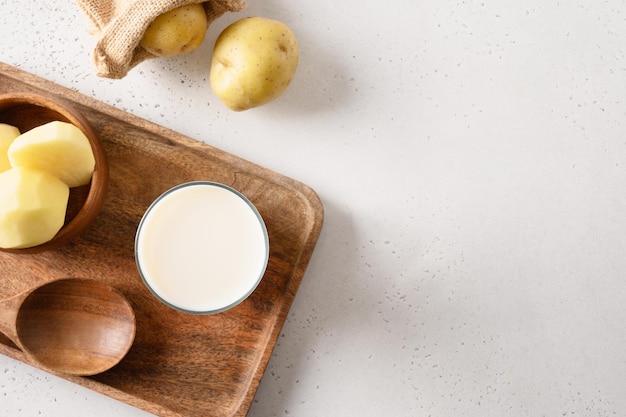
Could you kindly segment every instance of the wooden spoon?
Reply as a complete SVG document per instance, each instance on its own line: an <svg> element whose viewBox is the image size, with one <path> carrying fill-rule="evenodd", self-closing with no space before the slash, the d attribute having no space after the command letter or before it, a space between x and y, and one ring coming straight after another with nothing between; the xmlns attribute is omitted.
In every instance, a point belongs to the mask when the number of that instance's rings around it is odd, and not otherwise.
<svg viewBox="0 0 626 417"><path fill-rule="evenodd" d="M95 280L78 278L66 278L47 283L4 300L0 301L0 331L13 341L34 363L49 371L66 374L83 376L92 375L106 371L115 365L126 355L134 340L136 328L134 311L125 297L110 285Z"/></svg>

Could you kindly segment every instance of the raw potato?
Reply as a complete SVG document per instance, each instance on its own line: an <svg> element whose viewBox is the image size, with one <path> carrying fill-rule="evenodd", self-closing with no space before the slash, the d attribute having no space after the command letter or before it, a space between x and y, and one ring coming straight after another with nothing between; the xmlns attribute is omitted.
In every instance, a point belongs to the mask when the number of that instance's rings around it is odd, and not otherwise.
<svg viewBox="0 0 626 417"><path fill-rule="evenodd" d="M34 128L22 134L15 139L8 149L8 156L12 167L25 167L43 170L52 174L64 182L70 187L74 187L88 184L94 171L95 165L95 160L89 140L79 128L70 123L58 121L54 121Z"/></svg>
<svg viewBox="0 0 626 417"><path fill-rule="evenodd" d="M168 57L191 52L201 45L205 37L208 26L207 16L203 6L199 2L175 8L157 17L147 28L139 44L149 52L157 56Z"/></svg>
<svg viewBox="0 0 626 417"><path fill-rule="evenodd" d="M274 100L283 93L291 81L297 67L299 56L298 44L294 33L282 22L261 17L247 17L239 20L227 27L217 38L214 49L210 74L210 85L217 96L232 110L241 111L260 106Z"/></svg>
<svg viewBox="0 0 626 417"><path fill-rule="evenodd" d="M64 224L69 196L69 187L63 182L48 172L27 168L16 167L0 173L0 227L0 247L7 249L18 249L36 246L51 240Z"/></svg>
<svg viewBox="0 0 626 417"><path fill-rule="evenodd" d="M10 169L11 166L8 157L8 149L10 145L14 140L14 139L20 135L18 128L7 124L0 123L0 173Z"/></svg>

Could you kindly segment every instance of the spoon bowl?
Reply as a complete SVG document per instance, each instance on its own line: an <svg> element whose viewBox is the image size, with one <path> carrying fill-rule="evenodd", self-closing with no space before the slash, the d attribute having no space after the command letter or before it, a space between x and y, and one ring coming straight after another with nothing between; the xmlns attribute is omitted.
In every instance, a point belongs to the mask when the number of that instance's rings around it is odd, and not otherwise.
<svg viewBox="0 0 626 417"><path fill-rule="evenodd" d="M78 278L66 278L47 283L0 302L0 331L10 339L34 362L41 367L52 372L82 376L94 375L105 371L116 365L126 354L134 341L136 327L134 311L125 297L110 285L95 280Z"/></svg>

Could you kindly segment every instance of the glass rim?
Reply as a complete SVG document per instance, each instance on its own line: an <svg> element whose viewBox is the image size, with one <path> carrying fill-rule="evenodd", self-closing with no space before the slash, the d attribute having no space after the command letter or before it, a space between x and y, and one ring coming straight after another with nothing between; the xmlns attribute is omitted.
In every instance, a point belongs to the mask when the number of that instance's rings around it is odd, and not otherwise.
<svg viewBox="0 0 626 417"><path fill-rule="evenodd" d="M179 184L168 189L155 198L145 211L137 227L134 244L134 251L136 267L143 282L149 290L160 302L173 309L184 313L196 315L207 315L220 313L231 309L239 304L249 297L259 285L266 271L269 260L270 248L268 231L264 220L255 205L244 195L236 189L228 185L218 182L203 180L197 180ZM147 218L152 211L159 203L172 194L184 188L194 186L205 186L221 188L230 192L240 198L252 211L259 223L263 235L264 245L264 260L258 276L250 288L236 300L222 307L213 309L203 310L192 310L178 306L163 298L153 287L150 283L142 267L139 257L140 236L145 222Z"/></svg>

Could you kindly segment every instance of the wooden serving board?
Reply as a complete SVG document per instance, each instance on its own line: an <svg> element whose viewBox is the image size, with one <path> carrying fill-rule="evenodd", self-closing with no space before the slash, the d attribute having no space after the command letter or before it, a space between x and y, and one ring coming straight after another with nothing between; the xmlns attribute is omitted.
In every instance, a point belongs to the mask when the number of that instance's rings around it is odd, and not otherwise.
<svg viewBox="0 0 626 417"><path fill-rule="evenodd" d="M35 92L66 101L87 118L103 142L110 165L109 191L102 211L95 222L81 238L56 251L29 255L0 253L0 299L16 294L36 284L61 277L85 277L109 282L128 297L136 313L137 325L136 339L130 351L120 364L106 372L92 377L61 377L159 416L245 416L249 408L317 241L323 222L323 205L312 189L294 180L217 149L5 64L0 63L0 92ZM266 273L254 293L240 305L226 312L208 316L183 314L167 307L155 299L144 285L137 271L134 256L134 236L142 215L152 201L170 187L190 180L211 180L229 185L246 195L258 209L266 223L270 240L270 257ZM24 354L0 334L0 353L28 363Z"/></svg>

